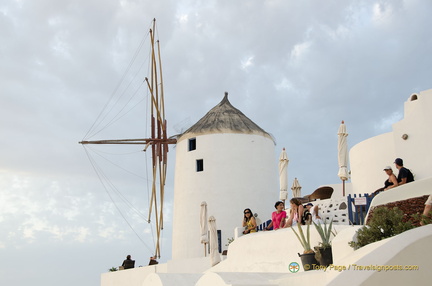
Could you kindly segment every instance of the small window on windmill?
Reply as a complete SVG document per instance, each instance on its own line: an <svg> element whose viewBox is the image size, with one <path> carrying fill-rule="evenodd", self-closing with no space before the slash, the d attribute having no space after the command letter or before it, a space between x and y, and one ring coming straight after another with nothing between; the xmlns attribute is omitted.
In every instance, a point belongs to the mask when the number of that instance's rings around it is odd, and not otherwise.
<svg viewBox="0 0 432 286"><path fill-rule="evenodd" d="M196 150L196 138L192 138L188 140L190 141L189 142L188 151L191 151Z"/></svg>
<svg viewBox="0 0 432 286"><path fill-rule="evenodd" d="M204 168L203 161L203 159L200 159L196 160L196 171L198 172L202 172Z"/></svg>

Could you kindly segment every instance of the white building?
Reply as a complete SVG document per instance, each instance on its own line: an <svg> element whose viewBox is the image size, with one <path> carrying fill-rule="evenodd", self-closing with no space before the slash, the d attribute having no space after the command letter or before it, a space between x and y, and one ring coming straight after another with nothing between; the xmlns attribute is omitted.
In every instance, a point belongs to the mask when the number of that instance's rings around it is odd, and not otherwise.
<svg viewBox="0 0 432 286"><path fill-rule="evenodd" d="M430 285L430 257L432 233L432 225L418 227L395 236L372 243L354 251L347 243L356 238L356 231L362 226L334 225L337 234L332 241L333 264L337 267L322 270L291 272L290 264L300 262L297 253L302 252L302 246L291 229L254 233L239 237L229 246L227 258L212 268L208 257L203 257L203 251L199 241L199 208L202 201L208 202L209 215L214 215L223 234L223 244L234 228L241 223L242 210L247 207L260 214L275 202L272 194L277 193L276 165L273 151L275 143L269 135L231 105L226 98L179 138L177 149L173 245L173 259L169 263L102 274L101 286L181 285L188 286L270 285L284 286L301 284L316 285L403 285L415 282L422 285ZM403 158L406 166L412 170L416 181L382 192L372 200L371 207L430 195L432 190L432 150L428 144L432 139L432 89L411 96L405 104L405 118L393 125L393 131L365 140L352 148L350 154L352 181L348 192L359 193L370 192L381 186L385 177L382 170L384 166L391 165L396 157ZM317 246L321 240L318 232L311 228L311 246ZM332 197L333 203L342 203L343 198L338 195ZM325 211L335 215L335 206L329 207ZM193 144L195 138L195 150L190 150ZM197 160L203 160L203 165L197 164Z"/></svg>
<svg viewBox="0 0 432 286"><path fill-rule="evenodd" d="M398 122L394 123L392 132L385 133L368 139L357 144L351 149L349 154L351 165L351 180L353 188L353 193L370 193L383 186L384 186L384 181L387 177L383 173L384 166L392 166L394 172L397 171L393 163L396 157L404 159L404 166L411 170L416 180L427 178L432 176L432 152L431 144L432 138L432 88L410 96L404 104L404 118Z"/></svg>
<svg viewBox="0 0 432 286"><path fill-rule="evenodd" d="M277 199L278 181L278 174L274 154L275 143L271 136L248 118L239 110L232 106L226 93L222 101L212 109L194 125L187 130L178 138L176 150L176 160L174 198L172 253L173 260L200 257L204 257L204 247L200 242L200 205L204 200L208 204L208 215L216 218L217 227L221 232L221 242L222 250L227 248L228 238L234 237L233 230L241 223L244 208L249 208L265 221L271 215L268 211Z"/></svg>

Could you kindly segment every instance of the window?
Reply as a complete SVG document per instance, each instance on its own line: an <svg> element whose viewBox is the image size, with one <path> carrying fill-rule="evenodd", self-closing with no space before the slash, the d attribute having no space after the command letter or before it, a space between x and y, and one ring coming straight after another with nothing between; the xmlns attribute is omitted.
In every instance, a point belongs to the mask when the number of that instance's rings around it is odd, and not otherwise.
<svg viewBox="0 0 432 286"><path fill-rule="evenodd" d="M190 141L189 142L188 151L191 151L196 150L196 138L192 138L188 140Z"/></svg>
<svg viewBox="0 0 432 286"><path fill-rule="evenodd" d="M196 160L196 171L199 172L203 171L204 168L203 163L203 159L200 159Z"/></svg>

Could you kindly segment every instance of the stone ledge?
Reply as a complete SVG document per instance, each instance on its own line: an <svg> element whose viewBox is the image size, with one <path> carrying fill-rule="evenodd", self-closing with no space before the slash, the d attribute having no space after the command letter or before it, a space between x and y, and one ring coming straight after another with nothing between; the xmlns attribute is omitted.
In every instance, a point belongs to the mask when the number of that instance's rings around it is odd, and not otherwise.
<svg viewBox="0 0 432 286"><path fill-rule="evenodd" d="M417 197L399 201L389 203L381 205L375 206L369 213L366 224L367 224L373 216L374 209L378 207L386 207L392 209L396 207L402 210L404 214L403 222L411 221L413 225L420 227L419 220L414 218L413 215L418 214L422 214L424 209L425 203L429 196L425 195L423 196Z"/></svg>

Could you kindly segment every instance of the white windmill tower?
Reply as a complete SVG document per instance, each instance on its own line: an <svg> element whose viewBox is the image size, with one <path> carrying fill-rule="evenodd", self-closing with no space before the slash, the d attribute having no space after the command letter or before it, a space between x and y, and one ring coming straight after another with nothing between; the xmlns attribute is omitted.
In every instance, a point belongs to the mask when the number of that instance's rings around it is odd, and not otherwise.
<svg viewBox="0 0 432 286"><path fill-rule="evenodd" d="M240 225L243 217L243 209L250 208L263 221L269 219L277 196L274 195L278 189L277 166L275 158L275 143L272 137L239 110L232 106L228 99L227 92L224 99L195 124L178 137L176 151L176 159L174 197L172 259L203 257L204 253L200 241L200 204L204 201L208 203L208 214L216 218L218 228L221 232L221 244L224 249L228 238L233 237L234 229Z"/></svg>

